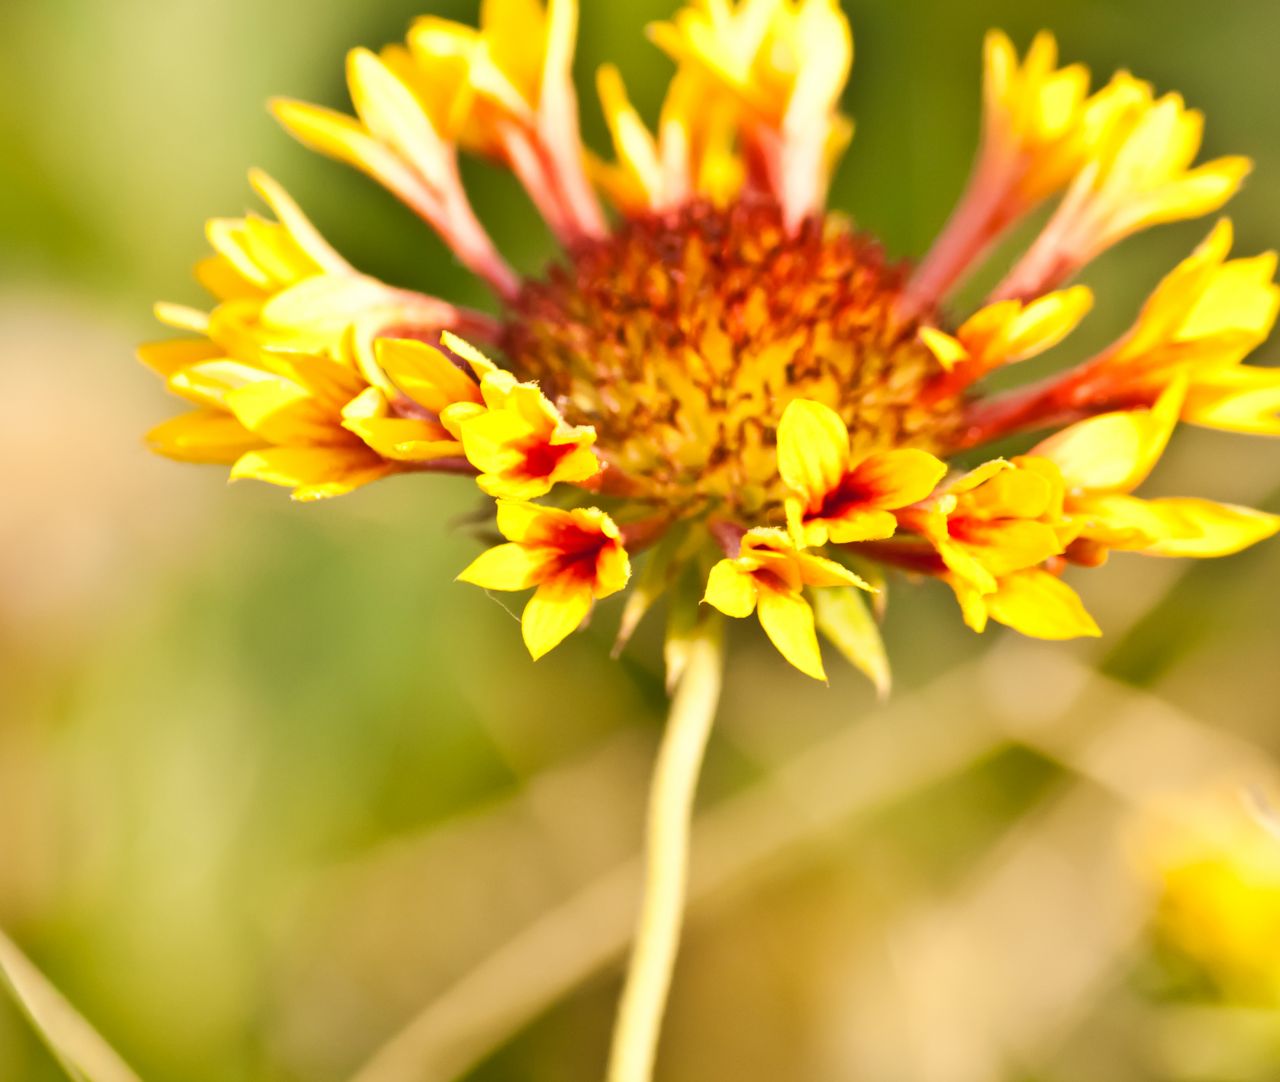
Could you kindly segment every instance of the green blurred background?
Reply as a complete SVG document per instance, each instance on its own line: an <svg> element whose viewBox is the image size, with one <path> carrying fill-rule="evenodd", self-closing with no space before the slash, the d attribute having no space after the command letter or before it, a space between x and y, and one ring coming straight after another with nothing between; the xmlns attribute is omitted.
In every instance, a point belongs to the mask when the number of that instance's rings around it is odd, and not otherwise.
<svg viewBox="0 0 1280 1082"><path fill-rule="evenodd" d="M284 183L343 253L363 270L452 299L484 303L435 238L370 182L289 143L262 106L278 92L343 107L343 51L396 39L426 0L5 0L0 9L0 594L0 923L148 1080L319 1082L346 1078L394 1033L519 932L630 857L638 842L644 781L663 710L659 653L651 630L616 664L607 655L616 608L538 667L524 657L510 613L452 578L475 548L455 520L476 506L468 485L403 477L322 506L292 506L283 493L149 457L140 434L178 408L129 356L136 341L159 335L147 312L153 299L200 303L188 269L204 252L202 220L248 208L247 166L260 164ZM1257 945L1259 972L1151 931L1171 902L1154 894L1152 824L1199 822L1203 802L1240 792L1269 784L1277 745L1278 545L1196 568L1122 559L1078 582L1109 635L1099 643L1052 646L965 631L944 589L895 585L886 630L898 685L887 707L843 667L823 689L791 673L754 632L735 636L729 690L702 794L718 821L680 969L660 1068L662 1080L761 1082L1263 1082L1280 1077L1277 941ZM1101 77L1126 66L1208 112L1207 154L1247 152L1259 168L1231 209L1244 255L1280 242L1279 9L1272 0L967 0L849 1L859 52L847 100L859 129L832 196L899 256L921 255L960 191L976 141L981 35L1001 25L1022 45L1043 25ZM558 1082L600 1077L619 966L586 964L598 929L627 923L611 895L551 944L572 986L510 1022L446 1017L441 1048L476 1032L471 1079ZM1280 508L1280 445L1188 430L1156 477L1155 488ZM604 146L587 73L612 58L646 109L658 103L670 66L642 37L644 23L671 11L667 0L586 0L579 60L587 137ZM1100 305L1078 339L1087 347L1120 331L1154 282L1208 230L1198 221L1132 240L1090 272ZM521 269L537 269L553 248L508 179L480 166L467 172L480 214ZM16 1010L0 1000L0 1079L35 1082L62 1077ZM497 983L516 998L556 969L533 958ZM446 1079L444 1056L382 1079ZM434 0L431 12L474 21L475 0ZM1271 884L1261 872L1228 879L1242 891Z"/></svg>

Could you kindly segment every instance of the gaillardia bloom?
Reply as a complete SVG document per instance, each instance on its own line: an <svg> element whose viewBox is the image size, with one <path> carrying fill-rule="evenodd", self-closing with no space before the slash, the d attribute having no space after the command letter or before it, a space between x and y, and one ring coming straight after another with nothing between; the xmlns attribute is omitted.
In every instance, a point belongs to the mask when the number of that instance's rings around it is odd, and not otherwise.
<svg viewBox="0 0 1280 1082"><path fill-rule="evenodd" d="M1094 357L1018 391L987 392L986 376L1062 344L1092 308L1091 290L1069 281L1101 252L1143 228L1215 213L1241 185L1250 163L1234 156L1198 164L1202 115L1126 73L1094 91L1083 66L1059 66L1053 38L1042 33L1021 59L1001 32L986 40L983 138L970 183L937 243L915 267L889 262L878 244L825 207L830 177L854 130L839 106L854 54L850 29L835 0L698 0L649 32L676 70L655 129L642 120L614 67L601 69L597 86L614 147L607 157L582 146L572 66L579 10L571 0L484 0L478 29L426 16L399 45L350 53L347 73L354 116L286 99L272 105L281 123L307 146L369 174L421 216L495 295L492 315L376 281L337 255L278 185L257 173L252 182L275 216L211 221L212 255L196 272L217 301L209 313L161 306L160 319L191 336L145 346L141 354L194 409L151 433L156 451L290 488L298 500L334 496L398 472L470 476L496 504L503 545L481 556L460 578L492 590L534 590L523 624L529 650L540 657L587 619L595 600L624 590L634 559L641 567L622 618L622 642L658 595L669 594L676 629L702 603L735 618L755 614L780 652L804 673L823 678L819 631L870 672L880 649L860 595L882 589L885 568L941 579L956 593L965 622L981 631L991 619L1050 640L1099 633L1063 572L1102 563L1113 550L1159 556L1225 556L1276 532L1277 517L1204 499L1136 496L1181 421L1240 432L1280 435L1280 371L1242 364L1276 320L1275 255L1231 259L1232 229L1225 219L1158 287L1126 335ZM461 152L510 168L564 248L542 275L522 279L501 256L469 202L458 168ZM954 315L947 300L1013 225L1056 198L1044 230L977 311ZM1027 454L983 460L982 445L1031 432Z"/></svg>

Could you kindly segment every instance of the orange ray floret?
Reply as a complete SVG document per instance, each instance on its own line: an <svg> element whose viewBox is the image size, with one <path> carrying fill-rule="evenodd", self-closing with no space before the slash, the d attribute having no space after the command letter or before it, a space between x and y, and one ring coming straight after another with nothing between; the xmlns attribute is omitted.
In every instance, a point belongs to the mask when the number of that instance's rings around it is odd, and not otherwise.
<svg viewBox="0 0 1280 1082"><path fill-rule="evenodd" d="M1078 286L1041 297L1027 303L1013 300L996 302L983 308L965 322L953 335L931 326L922 327L920 335L945 371L958 377L957 382L969 383L1004 365L1020 362L1042 354L1061 342L1076 328L1093 306L1093 293L1086 287Z"/></svg>
<svg viewBox="0 0 1280 1082"><path fill-rule="evenodd" d="M1054 641L1101 636L1101 630L1075 591L1055 575L1041 568L1027 568L999 578L995 591L986 594L961 577L953 576L947 578L959 602L964 620L972 630L982 633L992 619L1030 637Z"/></svg>
<svg viewBox="0 0 1280 1082"><path fill-rule="evenodd" d="M1070 531L1061 514L1064 495L1061 478L1032 464L1017 464L996 459L949 483L925 504L898 513L902 527L922 535L931 543L952 575L964 581L981 594L996 593L1001 579L1015 572L1034 567L1063 552Z"/></svg>
<svg viewBox="0 0 1280 1082"><path fill-rule="evenodd" d="M1220 209L1239 189L1253 164L1241 156L1223 157L1193 168L1203 137L1204 115L1186 107L1180 95L1171 93L1155 99L1148 85L1121 75L1114 85L1115 104L1102 128L1088 163L1074 178L1062 202L1045 229L995 293L996 298L1033 297L1061 283L1108 248L1139 231L1160 224L1197 218Z"/></svg>
<svg viewBox="0 0 1280 1082"><path fill-rule="evenodd" d="M742 109L744 134L766 172L765 180L781 202L789 227L823 208L833 164L852 138L852 123L839 113L840 98L854 61L851 26L835 0L746 0L735 4L704 0L681 9L672 21L655 23L649 30L654 41L677 61L697 67L737 99Z"/></svg>
<svg viewBox="0 0 1280 1082"><path fill-rule="evenodd" d="M523 610L522 625L524 641L534 659L542 657L578 628L589 615L593 602L623 590L630 578L630 564L617 527L606 513L594 508L567 511L515 501L499 500L496 525L508 542L485 552L458 576L459 581L499 591L522 591L536 586L536 591Z"/></svg>
<svg viewBox="0 0 1280 1082"><path fill-rule="evenodd" d="M898 524L892 512L925 499L946 473L946 465L923 450L901 448L876 452L853 459L849 431L841 417L827 406L808 400L796 400L787 406L777 432L779 474L792 492L785 502L789 530L797 545L805 547L883 539L892 536Z"/></svg>
<svg viewBox="0 0 1280 1082"><path fill-rule="evenodd" d="M825 682L826 677L816 633L814 613L804 594L805 587L852 587L871 589L860 577L834 561L799 550L784 531L757 527L742 537L738 555L721 560L711 570L703 600L726 615L744 619L756 611L766 634L785 659L805 674Z"/></svg>
<svg viewBox="0 0 1280 1082"><path fill-rule="evenodd" d="M1072 376L1074 404L1152 397L1184 371L1189 382L1182 409L1182 419L1212 428L1280 436L1280 374L1271 369L1242 366L1243 360L1269 336L1280 310L1280 288L1274 281L1277 258L1273 251L1253 258L1228 259L1234 233L1229 220L1218 223L1203 243L1162 281L1150 297L1130 333L1079 372Z"/></svg>
<svg viewBox="0 0 1280 1082"><path fill-rule="evenodd" d="M1157 464L1175 428L1187 385L1183 379L1168 389L1154 407L1101 415L1072 425L1040 443L1022 463L1037 458L1053 462L1066 487L1063 513L1077 525L1077 536L1067 551L1068 558L1090 564L1100 563L1109 550L1129 550L1148 555L1210 558L1231 555L1280 531L1280 517L1247 508L1201 499L1176 497L1145 499L1131 495Z"/></svg>
<svg viewBox="0 0 1280 1082"><path fill-rule="evenodd" d="M568 425L535 383L517 381L513 374L497 368L476 350L450 335L447 342L475 365L488 365L480 381L480 402L463 402L449 407L441 414L444 425L459 440L467 460L480 472L476 483L491 496L524 501L545 494L559 482L582 483L598 475L602 464L593 449L595 434L593 427Z"/></svg>

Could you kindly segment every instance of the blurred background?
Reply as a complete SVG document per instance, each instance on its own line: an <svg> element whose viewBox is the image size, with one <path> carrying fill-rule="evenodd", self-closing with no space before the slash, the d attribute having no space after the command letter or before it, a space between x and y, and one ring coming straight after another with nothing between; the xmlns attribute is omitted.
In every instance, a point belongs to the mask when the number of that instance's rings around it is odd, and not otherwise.
<svg viewBox="0 0 1280 1082"><path fill-rule="evenodd" d="M535 669L505 608L451 579L475 548L453 522L475 506L470 486L401 477L324 505L292 506L283 493L148 456L140 436L179 407L130 356L136 342L158 336L151 301L202 302L188 269L204 252L202 220L251 206L245 169L260 164L284 183L349 260L391 281L477 304L483 299L425 228L365 179L297 148L269 120L263 101L277 92L345 107L341 61L348 46L388 42L425 10L473 21L476 0L6 0L0 7L0 651L0 924L148 1081L359 1082L571 1082L599 1078L630 920L643 791L663 712L659 651L651 630L616 664L607 657L615 609ZM1065 647L966 631L945 588L896 587L885 627L898 684L884 706L855 672L836 667L829 690L796 676L753 629L735 639L729 687L703 785L692 913L659 1068L667 1082L1266 1082L1280 1077L1280 829L1273 811L1280 545L1203 566L1119 558L1079 582L1107 637ZM976 140L982 33L1002 25L1022 47L1042 25L1101 78L1125 66L1208 112L1207 154L1250 153L1259 168L1231 207L1243 255L1280 243L1280 132L1274 0L967 0L848 1L859 51L847 103L859 126L832 198L899 256L921 255L960 191ZM1189 430L1178 437L1153 489L1280 508L1280 445ZM668 0L586 2L579 62L587 137L604 145L587 73L617 59L640 103L655 108L670 67L641 33ZM1123 330L1148 289L1208 231L1200 221L1133 239L1089 272L1101 303L1076 340L1087 348ZM522 269L537 269L553 247L503 178L479 167L469 174L480 215ZM62 1078L19 1013L0 998L0 1080Z"/></svg>

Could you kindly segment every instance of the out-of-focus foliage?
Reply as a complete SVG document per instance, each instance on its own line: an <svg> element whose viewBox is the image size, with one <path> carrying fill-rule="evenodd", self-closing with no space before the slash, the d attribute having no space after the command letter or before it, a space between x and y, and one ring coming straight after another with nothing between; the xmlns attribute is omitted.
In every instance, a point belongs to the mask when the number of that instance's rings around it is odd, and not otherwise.
<svg viewBox="0 0 1280 1082"><path fill-rule="evenodd" d="M412 217L362 179L290 145L262 108L272 92L340 104L343 50L393 39L429 0L57 0L7 0L0 12L0 602L0 922L147 1079L231 1082L344 1079L416 1013L533 921L626 861L638 843L643 786L663 703L657 643L643 632L619 664L606 658L616 607L558 655L532 666L504 606L450 581L475 550L464 523L475 496L465 483L405 478L314 508L149 457L138 435L172 408L130 357L152 299L197 300L187 269L202 252L202 219L246 207L250 163L279 175L348 258L387 279L474 303L483 297ZM812 688L752 638L739 643L703 793L712 832L663 1050L664 1078L897 1082L1264 1082L1280 1073L1280 1013L1275 976L1240 975L1240 928L1276 929L1256 907L1276 903L1274 880L1247 872L1277 837L1264 800L1277 747L1280 551L1274 545L1205 567L1117 561L1087 585L1107 639L1067 647L966 634L941 590L893 599L886 629L900 685L887 708L852 670ZM1265 1L849 1L859 49L848 103L859 130L832 197L902 256L920 255L962 186L976 137L981 35L998 24L1022 42L1043 25L1102 76L1125 65L1207 111L1209 153L1251 153L1259 169L1232 208L1244 252L1280 243L1280 146L1274 52L1280 9ZM594 893L541 946L557 964L517 965L496 986L533 1012L516 1030L455 1016L444 1045L478 1031L473 1079L574 1081L599 1077L618 980L607 930L627 924L626 889ZM654 108L670 68L640 29L671 6L661 0L585 3L580 69L589 138L603 135L588 73L617 58L638 101ZM1156 482L1280 511L1280 445L1186 432ZM1132 241L1090 273L1103 301L1082 334L1097 342L1126 325L1142 295L1205 231L1199 222ZM504 177L474 168L475 202L500 242L524 269L538 267L551 245ZM0 1003L0 1078L37 1082L61 1077L16 1010ZM1230 850L1198 863L1168 837L1218 814L1224 798L1239 817L1240 872ZM536 994L559 963L571 988L547 1002ZM436 0L435 13L472 19L475 2Z"/></svg>

